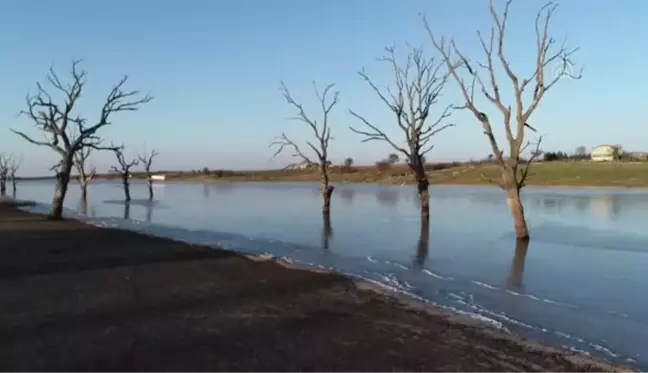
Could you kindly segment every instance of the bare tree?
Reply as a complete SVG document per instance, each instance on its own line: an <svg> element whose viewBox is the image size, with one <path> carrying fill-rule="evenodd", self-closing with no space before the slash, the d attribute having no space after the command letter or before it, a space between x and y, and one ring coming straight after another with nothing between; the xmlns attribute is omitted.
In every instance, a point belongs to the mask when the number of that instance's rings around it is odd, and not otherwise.
<svg viewBox="0 0 648 373"><path fill-rule="evenodd" d="M118 166L112 166L111 169L112 171L120 174L121 180L123 185L125 196L125 201L127 202L131 201L130 191L129 187L130 185L129 180L131 176L130 169L138 164L138 160L134 158L130 161L126 161L123 152L123 147L115 148L114 151L118 162Z"/></svg>
<svg viewBox="0 0 648 373"><path fill-rule="evenodd" d="M85 117L75 113L78 101L84 91L87 73L79 68L80 60L74 60L70 71L71 83L63 83L52 67L48 71L47 80L54 90L63 96L62 102L55 103L54 98L41 84L37 82L37 94L27 96L27 110L20 112L32 121L36 128L45 134L41 141L22 132L11 129L16 134L32 144L49 147L60 156L60 161L57 165L56 186L49 217L51 219L60 219L62 215L63 203L67 190L71 172L74 164L74 156L77 151L87 147L101 149L101 138L96 134L100 129L111 124L111 118L114 113L138 110L141 104L147 103L153 99L148 95L142 96L139 91L123 91L128 78L124 77L112 87L100 110L98 118L95 122L91 122Z"/></svg>
<svg viewBox="0 0 648 373"><path fill-rule="evenodd" d="M147 176L148 186L149 200L153 200L154 196L153 186L153 182L151 168L153 160L158 154L154 149L149 153L145 154L138 157L140 162L143 164Z"/></svg>
<svg viewBox="0 0 648 373"><path fill-rule="evenodd" d="M400 157L395 153L390 153L387 158L387 162L391 163L389 164L394 164L399 162L400 161Z"/></svg>
<svg viewBox="0 0 648 373"><path fill-rule="evenodd" d="M0 154L0 196L6 196L6 184L9 174L11 160L11 156L8 156L4 154Z"/></svg>
<svg viewBox="0 0 648 373"><path fill-rule="evenodd" d="M581 157L583 157L587 155L587 148L584 146L578 146L575 150L575 155Z"/></svg>
<svg viewBox="0 0 648 373"><path fill-rule="evenodd" d="M315 93L319 102L322 113L321 122L310 117L304 109L303 105L294 100L286 86L282 82L281 90L286 101L296 109L298 113L296 117L292 118L300 121L308 125L312 131L315 138L315 143L306 140L306 144L314 152L317 158L321 176L320 188L323 198L323 214L326 215L330 214L330 207L331 197L334 190L334 186L330 184L329 175L329 167L331 163L328 158L329 142L331 139L331 131L329 123L329 115L332 110L339 101L339 91L332 92L332 98L329 100L329 94L335 84L328 84L321 93L314 82L313 84ZM274 154L275 157L286 149L292 149L293 153L293 157L309 164L316 164L304 154L297 144L287 137L284 132L282 135L273 141L270 146L278 148Z"/></svg>
<svg viewBox="0 0 648 373"><path fill-rule="evenodd" d="M495 162L501 170L501 178L497 180L489 180L502 188L506 194L507 203L513 218L517 238L525 240L529 238L529 234L520 197L520 191L525 185L532 162L539 152L542 136L535 141L525 141L525 129L536 130L528 124L531 116L537 108L545 94L562 78L567 77L574 79L580 78L580 73L575 74L570 71L573 65L571 57L578 49L567 49L564 44L556 50L552 50L556 40L548 35L549 23L557 5L550 2L538 11L535 21L536 39L536 52L533 71L529 77L521 80L513 71L504 51L505 33L511 0L507 0L503 15L499 15L494 6L493 1L489 0L489 10L494 25L487 40L480 32L477 33L485 58L485 63L473 63L462 53L452 40L447 46L444 39L437 40L433 34L429 25L424 17L425 27L436 49L442 54L448 70L460 88L465 103L459 108L470 111L482 125L483 131L489 142ZM474 97L475 89L480 90L484 97L500 111L503 118L503 125L509 147L507 158L493 133L490 117L478 107ZM515 111L502 100L496 69L497 62L501 65L512 86ZM531 83L535 84L529 105L525 106L525 89L529 88ZM529 161L521 161L521 156L528 147L533 147ZM459 73L465 69L471 82L466 82ZM451 54L455 55L459 63L453 62ZM548 70L552 70L553 76L548 76ZM481 71L485 72L486 77L482 78Z"/></svg>
<svg viewBox="0 0 648 373"><path fill-rule="evenodd" d="M93 166L90 167L90 170L86 171L86 164L92 152L93 148L89 147L85 147L76 152L74 156L74 164L77 170L78 174L78 180L81 190L81 199L87 202L87 191L88 185L91 180L95 178L96 174L96 168Z"/></svg>
<svg viewBox="0 0 648 373"><path fill-rule="evenodd" d="M8 168L8 175L12 182L12 196L15 198L17 191L17 187L16 174L20 167L22 163L22 156L21 156L17 158L12 157Z"/></svg>
<svg viewBox="0 0 648 373"><path fill-rule="evenodd" d="M398 152L404 155L408 165L414 174L420 201L421 216L424 220L429 218L429 181L424 166L423 156L432 150L433 146L430 142L435 135L454 124L444 124L444 120L450 115L451 106L446 107L436 118L430 118L430 110L437 102L447 81L448 76L441 73L444 63L438 63L432 58L426 57L421 49L414 48L408 54L404 64L400 65L397 60L394 47L387 47L385 56L378 60L387 63L392 71L395 89L389 88L384 92L372 81L364 71L359 72L360 77L367 82L385 105L393 112L398 126L405 138L406 146L404 147L364 117L351 110L351 114L362 122L369 130L362 131L350 126L351 131L365 136L364 142L376 140L386 142Z"/></svg>

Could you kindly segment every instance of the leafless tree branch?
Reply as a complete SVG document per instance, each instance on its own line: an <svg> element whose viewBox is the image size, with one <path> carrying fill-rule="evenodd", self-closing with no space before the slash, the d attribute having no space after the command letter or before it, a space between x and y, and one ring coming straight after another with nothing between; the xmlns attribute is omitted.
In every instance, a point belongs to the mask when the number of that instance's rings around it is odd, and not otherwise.
<svg viewBox="0 0 648 373"><path fill-rule="evenodd" d="M78 173L79 177L78 176L79 183L83 186L93 179L96 175L96 169L93 165L87 173L86 170L86 164L92 152L93 148L91 147L85 147L75 153L74 159L74 163Z"/></svg>
<svg viewBox="0 0 648 373"><path fill-rule="evenodd" d="M144 166L147 177L149 200L153 200L154 196L153 187L153 181L151 169L153 160L158 154L154 149L149 153L147 153L138 157L139 160Z"/></svg>
<svg viewBox="0 0 648 373"><path fill-rule="evenodd" d="M328 158L329 144L332 138L330 124L330 113L339 102L339 91L333 91L335 84L328 84L321 92L314 81L312 84L316 98L317 97L321 113L319 120L313 118L307 114L302 104L295 100L286 86L282 81L280 88L286 102L296 109L297 113L295 117L291 118L305 123L311 130L314 136L314 141L305 141L306 144L312 151L316 155L321 175L321 189L324 200L323 214L328 214L330 206L330 199L334 189L329 183L329 176L328 172L329 162ZM275 138L270 147L277 147L274 157L286 149L292 149L292 156L301 160L309 166L315 164L300 148L293 140L289 139L284 132L280 137ZM294 163L286 167L294 167L298 164Z"/></svg>
<svg viewBox="0 0 648 373"><path fill-rule="evenodd" d="M485 58L485 63L477 63L475 67L459 49L453 41L447 43L444 38L436 39L425 17L423 19L427 31L434 46L441 54L450 74L458 84L465 102L460 108L469 110L482 124L483 130L489 141L496 163L506 172L517 175L513 181L518 189L523 186L528 171L519 173L517 171L521 153L523 149L526 128L536 133L536 128L528 123L530 117L539 104L544 94L562 78L567 77L579 80L581 73L574 74L570 70L573 65L571 57L578 49L567 49L564 44L552 52L555 40L548 36L549 23L558 4L548 3L540 9L535 20L536 38L536 49L535 68L530 77L521 81L513 71L504 51L506 28L512 0L507 1L502 15L497 14L493 0L488 0L489 11L494 25L488 38L484 37L481 32L477 33ZM489 117L482 111L478 109L474 97L475 84L477 85L485 98L493 104L503 115L503 122L506 138L509 145L509 156L506 160L493 133ZM496 78L496 61L498 62L511 84L515 103L515 111L503 102L500 92L500 87ZM531 103L526 109L523 101L525 88L534 80L536 85ZM558 71L548 82L545 78L546 70L558 66ZM467 71L473 83L468 85L460 74L460 69ZM485 71L488 78L488 86L483 80L479 71ZM515 132L512 127L513 119L515 123ZM458 62L453 61L453 54Z"/></svg>
<svg viewBox="0 0 648 373"><path fill-rule="evenodd" d="M37 140L21 131L11 130L16 134L32 144L50 147L62 156L76 151L85 146L99 145L100 139L95 135L99 129L110 124L110 116L115 113L125 111L136 111L141 105L152 101L152 95L141 95L139 91L123 91L128 78L124 77L111 89L100 112L99 119L90 126L87 118L74 113L79 99L82 95L87 79L87 72L80 69L81 60L73 60L70 72L70 83L64 83L54 69L50 67L46 80L53 89L61 93L63 97L62 102L56 103L52 96L39 81L36 85L37 89L35 94L30 94L26 96L27 109L20 112L20 114L30 119L38 130L47 135L45 140Z"/></svg>
<svg viewBox="0 0 648 373"><path fill-rule="evenodd" d="M364 71L359 71L359 75L370 87L395 116L396 122L405 139L405 146L400 145L384 131L356 112L350 109L350 114L359 120L368 129L362 130L350 126L351 131L364 136L363 142L374 141L384 141L407 158L407 162L416 179L418 192L421 204L421 216L424 222L429 218L429 196L428 191L429 181L424 165L425 156L434 146L431 142L432 138L440 132L455 125L443 122L450 116L451 106L446 107L437 118L430 118L432 107L437 104L448 79L448 74L441 72L445 65L442 60L439 64L433 58L428 58L420 48L412 48L404 61L398 61L394 47L387 47L385 55L377 60L388 65L391 71L393 80L392 86L382 90L377 85Z"/></svg>
<svg viewBox="0 0 648 373"><path fill-rule="evenodd" d="M303 153L297 144L288 138L284 132L282 135L276 138L271 142L270 147L275 147L276 151L274 152L273 157L277 156L285 150L292 149L291 157L295 158L300 159L300 161L294 162L285 167L286 169L290 168L294 168L300 164L305 163L308 165L313 165L317 164L314 162Z"/></svg>
<svg viewBox="0 0 648 373"><path fill-rule="evenodd" d="M283 82L282 81L280 89L286 101L297 110L297 116L291 118L307 124L314 134L316 145L309 141L305 142L316 155L319 162L327 163L328 157L328 149L331 138L331 131L329 121L329 116L331 111L339 101L339 91L333 91L331 100L329 97L330 91L334 88L334 84L327 85L321 93L314 81L312 84L322 112L321 123L316 120L309 117L301 103L296 102ZM292 141L287 139L286 135L282 134L280 143L284 143L296 150L300 149ZM309 160L300 150L298 155L305 161ZM279 143L273 146L279 146L278 151L275 156L280 153L283 148ZM288 142L292 143L291 146Z"/></svg>
<svg viewBox="0 0 648 373"><path fill-rule="evenodd" d="M124 145L118 147L114 145L112 148L118 161L118 165L111 166L111 171L118 173L122 175L130 175L130 169L135 166L139 165L139 161L136 157L129 161L126 160L123 153Z"/></svg>
<svg viewBox="0 0 648 373"><path fill-rule="evenodd" d="M153 150L152 151L146 154L138 156L138 159L144 167L146 172L150 177L152 163L155 157L160 154L157 151Z"/></svg>
<svg viewBox="0 0 648 373"><path fill-rule="evenodd" d="M111 171L119 173L121 178L124 190L125 195L125 199L128 203L131 199L129 187L129 180L131 176L130 169L135 166L139 163L137 158L134 158L128 162L125 158L123 152L123 145L120 147L113 147L115 148L114 152L116 156L118 162L118 166L111 166Z"/></svg>
<svg viewBox="0 0 648 373"><path fill-rule="evenodd" d="M512 0L508 0L501 15L496 11L493 0L488 0L488 7L493 25L488 42L479 31L478 36L485 58L485 63L478 63L479 69L472 66L470 61L459 49L453 41L446 43L444 38L436 39L424 15L423 21L432 43L442 56L450 74L457 83L463 96L465 104L460 107L472 112L482 125L483 130L489 141L495 160L501 171L501 181L499 185L506 191L507 204L512 214L517 239L528 240L529 235L519 191L526 185L531 165L540 152L541 136L536 143L527 141L525 146L525 130L538 131L529 124L529 120L544 96L558 81L565 77L580 79L581 73L572 73L572 56L578 49L567 49L564 42L559 48L554 48L555 40L548 35L549 24L558 4L549 2L538 11L535 21L536 38L535 43L536 53L533 72L530 77L521 80L512 68L504 50L506 30L510 7ZM503 125L509 149L506 159L492 131L491 121L485 112L479 109L474 98L475 85L479 86L482 93L503 115ZM505 73L505 79L511 83L515 109L503 102L495 70L497 64ZM535 87L530 101L527 106L524 101L524 91L534 81ZM522 152L534 145L535 150L525 164L521 158ZM466 70L472 81L472 85L467 84L460 74L459 69ZM487 73L490 87L485 84L480 74L483 70Z"/></svg>
<svg viewBox="0 0 648 373"><path fill-rule="evenodd" d="M543 153L540 149L541 143L542 145L543 136L539 136L537 140L533 142L529 140L520 152L523 153L528 149L532 149L530 153L530 157L528 158L527 163L522 166L521 172L519 178L519 183L520 187L525 187L528 179L531 164Z"/></svg>
<svg viewBox="0 0 648 373"><path fill-rule="evenodd" d="M364 71L359 71L359 75L372 89L380 99L396 116L396 123L405 136L406 147L400 146L386 133L357 112L350 110L350 114L362 122L369 130L361 130L350 126L351 131L364 136L363 142L374 141L383 141L387 143L393 148L406 156L410 165L414 165L420 162L420 158L434 147L429 142L433 136L454 124L442 124L446 118L450 116L451 106L446 107L439 117L431 121L429 119L431 106L436 105L449 76L441 73L444 63L438 63L432 58L426 57L422 49L414 48L410 51L403 63L399 64L394 47L387 47L385 55L377 60L388 64L393 74L393 86L382 91Z"/></svg>
<svg viewBox="0 0 648 373"><path fill-rule="evenodd" d="M57 182L50 217L54 219L62 218L63 203L74 162L75 154L86 147L98 150L107 150L101 144L101 139L96 132L103 127L111 124L112 115L119 112L133 111L138 110L140 106L153 100L150 95L143 95L138 91L125 91L125 85L128 79L124 77L112 87L105 101L95 122L91 122L85 117L76 113L77 104L85 89L87 73L80 68L81 60L73 60L69 75L69 82L64 82L51 66L46 78L50 90L58 93L61 99L56 102L51 93L40 82L36 84L36 93L26 95L26 109L20 112L20 115L27 117L32 123L43 135L44 139L37 139L21 131L12 129L12 132L32 144L49 147L59 154L61 158L52 168L56 172Z"/></svg>
<svg viewBox="0 0 648 373"><path fill-rule="evenodd" d="M0 153L0 179L5 178L6 178L8 174L10 169L10 165L12 161L12 159L11 155L5 155L4 153Z"/></svg>

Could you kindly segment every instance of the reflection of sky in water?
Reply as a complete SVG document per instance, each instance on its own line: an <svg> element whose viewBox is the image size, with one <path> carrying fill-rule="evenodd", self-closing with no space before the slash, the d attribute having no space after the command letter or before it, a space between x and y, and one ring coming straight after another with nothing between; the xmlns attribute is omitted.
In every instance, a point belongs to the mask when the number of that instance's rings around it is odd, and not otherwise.
<svg viewBox="0 0 648 373"><path fill-rule="evenodd" d="M223 183L205 184L171 183L155 186L156 202L149 204L145 185L135 182L132 186L133 201L127 205L122 202L123 192L119 183L92 183L89 193L88 215L109 219L113 225L131 224L125 216L137 223L133 228L203 243L220 243L240 250L290 256L297 260L336 268L393 285L441 304L503 323L507 328L560 345L566 345L612 359L606 348L630 356L648 368L648 356L640 355L648 342L648 302L643 295L648 285L648 233L643 226L648 217L648 190L540 188L526 188L523 193L532 239L527 251L515 247L511 220L501 190L485 187L431 187L431 226L421 234L417 197L412 186L339 185L333 195L330 235L323 234L324 225L321 219L321 200L315 185L306 183ZM53 188L51 184L26 182L19 186L18 197L49 203ZM78 187L72 183L66 208L77 211L79 207Z"/></svg>

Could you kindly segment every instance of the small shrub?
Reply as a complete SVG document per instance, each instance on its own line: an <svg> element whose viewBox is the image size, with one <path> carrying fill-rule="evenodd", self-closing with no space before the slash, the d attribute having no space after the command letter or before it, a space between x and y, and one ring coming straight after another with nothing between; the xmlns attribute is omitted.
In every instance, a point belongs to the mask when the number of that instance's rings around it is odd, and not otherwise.
<svg viewBox="0 0 648 373"><path fill-rule="evenodd" d="M376 169L381 172L389 170L391 167L391 163L387 160L382 160L375 163Z"/></svg>

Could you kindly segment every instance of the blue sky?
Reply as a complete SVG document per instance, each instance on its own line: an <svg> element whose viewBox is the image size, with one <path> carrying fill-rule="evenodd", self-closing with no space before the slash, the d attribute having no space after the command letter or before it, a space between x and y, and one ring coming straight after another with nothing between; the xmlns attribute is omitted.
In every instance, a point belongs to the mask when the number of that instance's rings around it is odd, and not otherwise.
<svg viewBox="0 0 648 373"><path fill-rule="evenodd" d="M77 0L44 1L6 0L0 6L0 150L24 155L23 174L44 174L57 156L49 149L32 146L9 132L11 127L38 135L26 120L15 116L24 106L24 97L45 75L51 63L63 75L73 58L83 58L89 75L87 89L79 109L92 120L110 86L124 74L131 76L130 87L154 94L155 100L138 112L115 116L113 125L101 132L107 140L125 144L130 155L151 147L161 152L156 166L167 169L234 168L253 169L284 166L287 157L270 160L269 141L283 131L298 141L309 139L309 132L301 123L284 119L294 113L279 94L279 82L283 79L295 98L317 113L311 83L337 83L341 101L331 119L335 139L330 153L335 163L352 156L359 163L372 163L392 151L385 143L360 143L361 138L347 129L358 122L347 113L350 108L368 117L399 140L392 115L356 73L364 67L380 86L390 82L389 68L375 61L386 45L395 45L402 55L406 52L405 42L424 47L428 54L435 55L418 14L424 12L437 35L453 36L464 52L478 60L481 56L475 31L491 28L485 1L477 0L235 0L188 0L184 1L116 0L106 3ZM582 48L575 58L585 69L582 80L561 82L548 94L531 121L545 136L544 150L571 150L580 145L591 147L601 143L621 143L628 150L648 150L648 132L644 101L648 96L645 46L640 36L648 33L643 15L648 14L648 2L635 0L609 1L562 0L553 21L553 33L559 40L566 36L570 45ZM477 121L466 112L457 112L449 119L457 126L437 136L430 160L481 158L490 152ZM518 0L513 3L506 50L518 75L527 75L534 66L534 14L544 1ZM456 84L449 82L440 106L460 100ZM111 153L97 154L93 162L103 171L114 161ZM493 107L483 106L485 112L496 114ZM501 82L502 90L510 90L509 82Z"/></svg>

